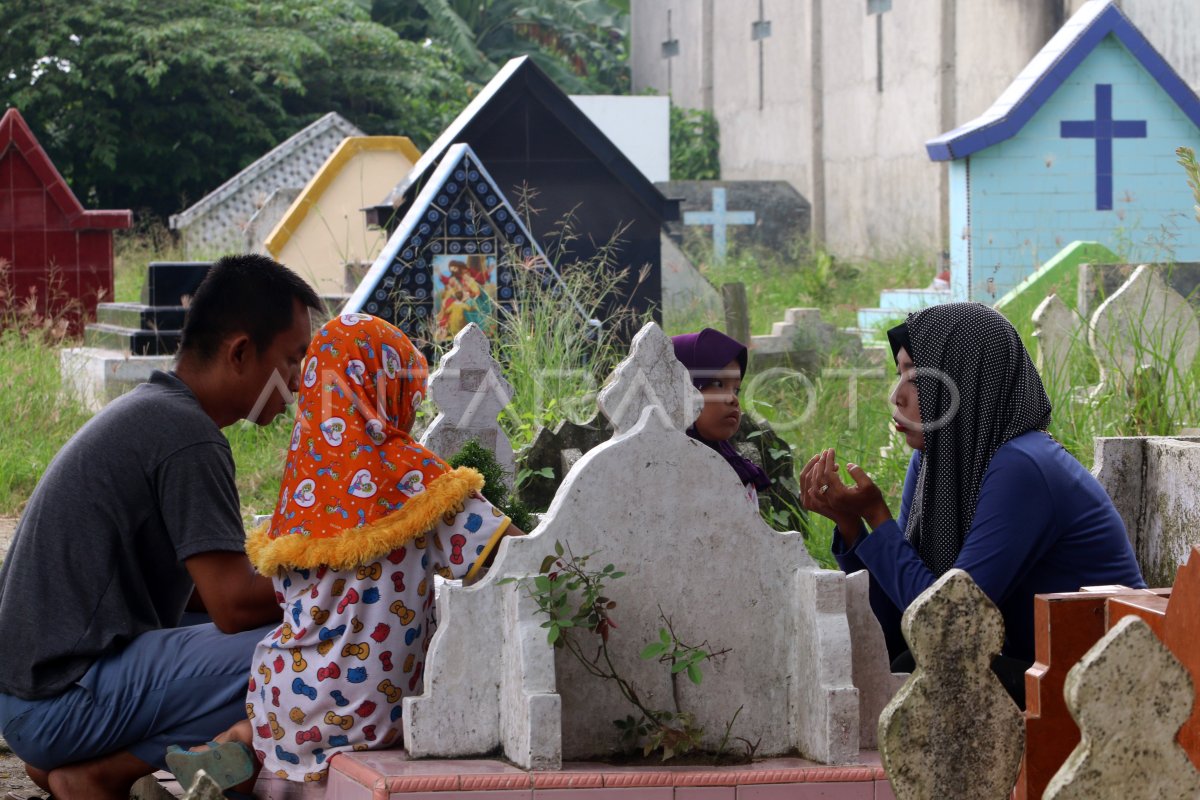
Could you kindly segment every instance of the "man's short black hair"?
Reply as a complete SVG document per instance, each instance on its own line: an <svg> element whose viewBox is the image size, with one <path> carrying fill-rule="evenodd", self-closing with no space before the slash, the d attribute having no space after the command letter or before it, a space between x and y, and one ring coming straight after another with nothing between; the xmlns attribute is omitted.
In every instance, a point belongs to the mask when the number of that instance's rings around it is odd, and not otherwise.
<svg viewBox="0 0 1200 800"><path fill-rule="evenodd" d="M221 257L213 266L198 288L190 303L183 327L180 355L190 355L203 363L214 357L227 337L242 333L248 334L260 354L268 349L276 337L292 326L295 299L314 310L322 310L321 301L311 286L293 271L267 256L247 254Z"/></svg>

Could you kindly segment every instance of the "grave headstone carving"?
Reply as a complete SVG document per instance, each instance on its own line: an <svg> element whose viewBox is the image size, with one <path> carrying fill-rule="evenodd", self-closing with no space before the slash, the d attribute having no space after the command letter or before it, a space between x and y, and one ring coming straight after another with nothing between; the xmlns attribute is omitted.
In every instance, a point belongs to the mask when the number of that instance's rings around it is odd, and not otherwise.
<svg viewBox="0 0 1200 800"><path fill-rule="evenodd" d="M1010 796L1018 774L1025 734L1022 714L989 667L1003 645L1004 631L1001 613L965 571L952 568L909 605L902 618L902 631L916 661L916 669L882 712L879 722L879 741L883 764L898 800L954 797L1005 800Z"/></svg>
<svg viewBox="0 0 1200 800"><path fill-rule="evenodd" d="M1044 796L1048 800L1118 797L1130 800L1189 800L1200 794L1200 775L1175 740L1176 733L1194 706L1193 682L1186 671L1141 619L1127 618L1118 623L1071 669L1066 682L1066 701L1082 732L1081 742L1051 781Z"/></svg>
<svg viewBox="0 0 1200 800"><path fill-rule="evenodd" d="M421 443L435 453L450 455L459 451L465 443L473 439L492 452L506 473L506 483L510 486L514 475L513 450L508 438L499 424L498 417L512 397L513 389L502 373L500 365L491 355L489 341L477 325L470 323L455 336L453 348L442 358L429 380L428 393L439 413L421 437Z"/></svg>
<svg viewBox="0 0 1200 800"><path fill-rule="evenodd" d="M846 607L852 647L853 683L859 692L860 714L860 745L864 750L878 748L879 719L883 710L892 699L909 675L891 672L889 655L882 629L870 606L869 595L869 574L864 569L846 577Z"/></svg>
<svg viewBox="0 0 1200 800"><path fill-rule="evenodd" d="M694 390L665 335L651 324L637 336L630 357L616 370L601 405L618 434L582 457L567 477L538 528L526 537L504 540L489 575L473 587L445 586L439 602L439 626L425 662L425 694L404 699L405 750L417 757L478 755L498 748L519 766L557 767L564 760L616 751L620 736L611 721L631 712L615 687L592 677L568 654L550 647L533 603L517 583L499 584L501 578L534 576L556 540L601 564L611 562L628 574L605 587L620 625L609 646L615 662L647 703L670 708L675 691L663 665L639 658L640 649L658 637L660 606L682 640L706 641L729 652L706 666L702 688L679 684L679 702L705 730L703 746L714 747L736 712L735 728L760 741L759 756L794 750L825 763L846 763L858 756L858 694L851 684L851 649L846 619L844 575L816 568L799 535L775 533L763 523L718 455L682 433L700 407L685 410ZM676 382L650 395L637 375Z"/></svg>
<svg viewBox="0 0 1200 800"><path fill-rule="evenodd" d="M1114 256L1102 261L1094 260L1078 265L1077 307L1081 316L1088 317L1108 298L1112 296L1130 277L1140 264L1123 263ZM1183 297L1200 313L1200 262L1182 262L1174 261L1164 264L1154 263L1145 265L1160 275L1165 283Z"/></svg>
<svg viewBox="0 0 1200 800"><path fill-rule="evenodd" d="M1050 294L1035 310L1032 317L1034 328L1033 336L1038 340L1037 367L1044 381L1051 383L1067 384L1069 379L1068 366L1071 353L1083 345L1083 322L1056 294Z"/></svg>
<svg viewBox="0 0 1200 800"><path fill-rule="evenodd" d="M1144 265L1137 268L1126 282L1096 310L1089 327L1089 341L1100 367L1100 389L1108 385L1132 391L1143 382L1150 380L1173 415L1178 406L1178 376L1187 375L1200 347L1200 325L1195 312L1185 299L1167 285L1156 271Z"/></svg>
<svg viewBox="0 0 1200 800"><path fill-rule="evenodd" d="M1041 798L1049 781L1079 742L1079 731L1065 704L1063 690L1068 672L1104 634L1106 627L1106 605L1110 598L1128 596L1155 596L1151 592L1123 587L1094 587L1075 592L1036 595L1034 601L1035 648L1036 661L1026 674L1026 746L1016 790L1016 800L1037 800Z"/></svg>
<svg viewBox="0 0 1200 800"><path fill-rule="evenodd" d="M93 315L98 302L113 295L113 231L131 226L130 210L85 210L17 110L10 107L0 119L0 291L8 295L0 298L0 307L32 302L38 314L65 318L74 333Z"/></svg>
<svg viewBox="0 0 1200 800"><path fill-rule="evenodd" d="M667 200L639 169L529 57L518 57L506 63L426 151L415 166L380 204L367 209L368 221L395 233L423 190L455 145L467 144L491 173L501 193L515 200L523 187L533 192L539 213L530 217L530 239L544 243L552 242L566 217L571 216L574 238L566 242L559 260L565 269L575 262L592 263L603 254L617 268L629 268L616 293L605 300L596 315L603 320L617 319L619 310L627 307L640 319L647 313L660 320L662 305L660 236L663 223L678 218L678 202ZM615 248L608 248L618 231L620 240ZM635 330L622 334L631 338Z"/></svg>

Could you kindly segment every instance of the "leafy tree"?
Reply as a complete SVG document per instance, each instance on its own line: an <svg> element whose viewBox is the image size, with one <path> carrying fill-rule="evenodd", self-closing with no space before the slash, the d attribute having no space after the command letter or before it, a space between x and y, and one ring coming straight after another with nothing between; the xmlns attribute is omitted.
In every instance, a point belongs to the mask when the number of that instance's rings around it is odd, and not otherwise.
<svg viewBox="0 0 1200 800"><path fill-rule="evenodd" d="M685 109L672 103L670 107L670 174L672 180L720 180L719 137L719 124L713 112L696 109Z"/></svg>
<svg viewBox="0 0 1200 800"><path fill-rule="evenodd" d="M625 93L629 86L626 46L630 0L373 0L372 17L408 37L426 37L446 44L477 81L487 80L501 64L513 57L527 54L563 88L572 92Z"/></svg>
<svg viewBox="0 0 1200 800"><path fill-rule="evenodd" d="M0 96L5 106L18 106L78 195L92 205L148 209L162 216L187 206L286 137L328 111L339 111L369 133L406 134L423 147L468 100L471 88L460 76L459 65L445 48L401 40L395 32L370 20L367 10L354 0L129 0L8 0L0 6L0 32L6 44L0 53Z"/></svg>

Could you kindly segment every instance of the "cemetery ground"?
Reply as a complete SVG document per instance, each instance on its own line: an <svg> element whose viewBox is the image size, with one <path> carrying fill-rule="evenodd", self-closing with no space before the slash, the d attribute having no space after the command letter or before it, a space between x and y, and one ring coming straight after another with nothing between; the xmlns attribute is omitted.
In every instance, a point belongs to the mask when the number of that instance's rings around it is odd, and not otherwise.
<svg viewBox="0 0 1200 800"><path fill-rule="evenodd" d="M836 352L826 354L820 375L774 370L756 375L753 366L742 391L742 407L768 422L792 448L797 467L823 447L836 447L841 461L863 464L896 507L910 454L891 427L889 397L895 377L890 366L872 366ZM529 443L539 426L551 426L566 417L581 423L595 415L597 384L626 353L626 347L610 339L588 343L561 298L533 304L499 334L493 345L516 392L502 419L515 451ZM844 262L822 252L811 253L799 244L783 252L751 252L734 248L722 263L710 266L702 245L689 240L684 248L714 286L736 281L746 285L751 334L766 334L790 307L819 307L823 319L841 328L853 325L857 307L872 306L881 289L926 284L934 269L916 256L861 263ZM0 416L21 423L21 435L0 437L0 517L15 518L55 452L88 419L88 413L61 395L58 350L68 344L63 326L17 307L0 334L0 382L9 389L0 394ZM1065 379L1045 380L1055 411L1050 432L1087 466L1092 467L1094 436L1173 434L1195 425L1197 400L1186 389L1200 382L1200 366L1176 383L1178 398L1167 398L1150 386L1131 402L1110 392L1088 397L1078 388L1096 385L1098 370L1086 347L1075 348ZM226 430L234 454L244 517L269 512L277 498L280 464L291 426L290 416L283 415L272 424L261 428L243 422ZM137 301L149 261L183 260L168 233L161 228L119 233L116 240L115 301ZM724 325L724 320L683 310L668 314L663 326L668 335ZM810 522L808 548L823 566L834 567L828 547L832 527L819 518ZM605 294L604 280L591 276L570 286L585 307ZM1037 350L1030 319L1011 319L1033 354Z"/></svg>

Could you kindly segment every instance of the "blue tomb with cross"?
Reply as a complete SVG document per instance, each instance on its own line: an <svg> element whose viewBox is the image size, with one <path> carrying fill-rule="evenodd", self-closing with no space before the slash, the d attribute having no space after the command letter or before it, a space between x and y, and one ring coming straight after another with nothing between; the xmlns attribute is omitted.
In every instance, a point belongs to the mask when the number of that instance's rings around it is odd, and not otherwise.
<svg viewBox="0 0 1200 800"><path fill-rule="evenodd" d="M1193 217L1194 200L1175 152L1181 145L1200 149L1200 99L1111 0L1088 0L982 116L925 144L933 161L949 161L951 289L953 299L993 303L1074 240L1096 241L1139 262L1200 261L1200 226Z"/></svg>

